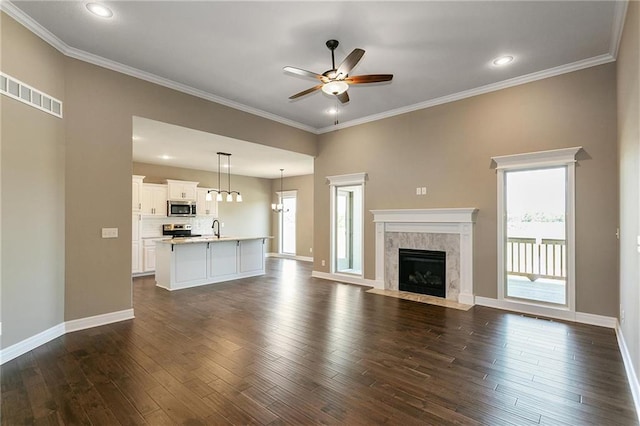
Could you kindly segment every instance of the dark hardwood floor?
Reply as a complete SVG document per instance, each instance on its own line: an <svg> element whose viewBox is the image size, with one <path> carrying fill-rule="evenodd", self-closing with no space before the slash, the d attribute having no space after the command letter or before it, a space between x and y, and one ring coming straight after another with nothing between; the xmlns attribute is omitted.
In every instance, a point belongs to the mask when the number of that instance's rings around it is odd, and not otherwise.
<svg viewBox="0 0 640 426"><path fill-rule="evenodd" d="M2 424L85 424L106 425L129 424L346 424L350 425L371 424L604 425L634 425L637 420L614 330L533 318L477 306L467 312L365 293L366 288L310 278L310 264L289 260L269 259L267 276L172 292L156 288L152 277L134 279L135 319L65 335L1 366Z"/></svg>

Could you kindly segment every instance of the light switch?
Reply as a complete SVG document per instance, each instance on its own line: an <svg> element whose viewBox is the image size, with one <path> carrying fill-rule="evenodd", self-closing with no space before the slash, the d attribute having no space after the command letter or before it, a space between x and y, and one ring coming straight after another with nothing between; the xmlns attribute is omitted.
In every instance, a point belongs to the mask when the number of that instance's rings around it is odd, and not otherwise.
<svg viewBox="0 0 640 426"><path fill-rule="evenodd" d="M118 236L118 228L102 228L102 238L117 238Z"/></svg>
<svg viewBox="0 0 640 426"><path fill-rule="evenodd" d="M422 187L421 189L421 193L422 195L426 195L426 187Z"/></svg>
<svg viewBox="0 0 640 426"><path fill-rule="evenodd" d="M416 189L416 195L421 195L421 189L422 188L418 187Z"/></svg>

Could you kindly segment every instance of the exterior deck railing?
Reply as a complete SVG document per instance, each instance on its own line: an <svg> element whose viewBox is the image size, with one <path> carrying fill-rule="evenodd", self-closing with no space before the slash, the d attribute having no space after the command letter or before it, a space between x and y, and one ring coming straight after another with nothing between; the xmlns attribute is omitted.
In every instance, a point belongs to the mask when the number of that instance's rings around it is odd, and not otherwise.
<svg viewBox="0 0 640 426"><path fill-rule="evenodd" d="M507 238L507 274L524 276L533 281L539 278L560 279L566 279L566 241L562 239L542 239L538 240L535 238Z"/></svg>

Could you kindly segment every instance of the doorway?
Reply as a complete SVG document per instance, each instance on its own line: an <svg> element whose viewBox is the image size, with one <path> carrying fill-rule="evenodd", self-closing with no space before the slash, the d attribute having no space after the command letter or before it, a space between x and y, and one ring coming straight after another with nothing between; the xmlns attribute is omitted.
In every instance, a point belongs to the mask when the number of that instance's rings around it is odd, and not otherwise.
<svg viewBox="0 0 640 426"><path fill-rule="evenodd" d="M492 157L497 169L498 255L498 298L508 306L517 309L515 304L529 304L528 310L537 310L533 305L563 311L575 312L575 206L576 156L582 147L573 147L552 150Z"/></svg>
<svg viewBox="0 0 640 426"><path fill-rule="evenodd" d="M564 306L567 306L567 266L566 221L567 209L566 166L559 167L511 171L505 172L506 241L504 241L506 257L505 268L505 297Z"/></svg>
<svg viewBox="0 0 640 426"><path fill-rule="evenodd" d="M335 187L335 226L334 235L335 249L334 270L339 273L344 273L362 275L362 239L363 217L362 206L363 202L362 197L362 185Z"/></svg>
<svg viewBox="0 0 640 426"><path fill-rule="evenodd" d="M281 194L281 202L283 206L283 210L280 216L280 228L281 254L292 255L296 256L296 215L297 195L295 191L286 191Z"/></svg>

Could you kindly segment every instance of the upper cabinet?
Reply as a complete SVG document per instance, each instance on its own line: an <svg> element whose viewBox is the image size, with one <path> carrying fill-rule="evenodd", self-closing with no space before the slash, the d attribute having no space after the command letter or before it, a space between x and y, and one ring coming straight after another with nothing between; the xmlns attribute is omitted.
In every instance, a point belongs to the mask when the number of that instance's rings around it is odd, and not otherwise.
<svg viewBox="0 0 640 426"><path fill-rule="evenodd" d="M212 200L210 201L206 200L207 193L210 188L197 188L197 200L196 204L197 208L197 216L210 216L217 217L218 215L217 201L215 199L215 193L212 193Z"/></svg>
<svg viewBox="0 0 640 426"><path fill-rule="evenodd" d="M140 212L142 207L141 204L141 191L143 183L144 176L136 175L132 175L132 212Z"/></svg>
<svg viewBox="0 0 640 426"><path fill-rule="evenodd" d="M160 216L167 217L167 186L158 184L143 184L141 191L141 214L146 215Z"/></svg>
<svg viewBox="0 0 640 426"><path fill-rule="evenodd" d="M171 180L167 179L168 189L168 200L185 200L196 201L197 193L197 188L198 182L181 181L175 180Z"/></svg>

